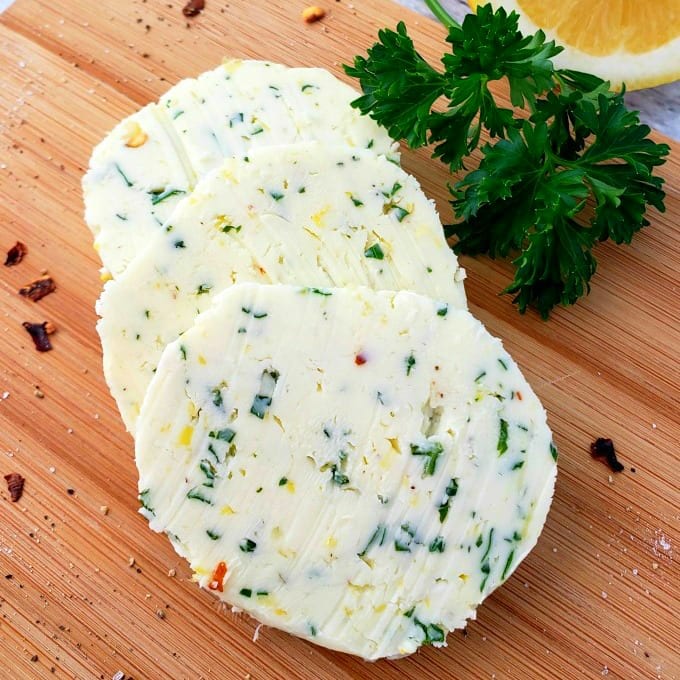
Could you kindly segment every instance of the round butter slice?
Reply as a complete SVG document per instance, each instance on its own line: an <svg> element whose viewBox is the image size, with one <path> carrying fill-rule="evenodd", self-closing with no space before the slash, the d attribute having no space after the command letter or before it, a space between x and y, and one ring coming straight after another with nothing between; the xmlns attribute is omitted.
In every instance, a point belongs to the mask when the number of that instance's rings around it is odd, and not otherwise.
<svg viewBox="0 0 680 680"><path fill-rule="evenodd" d="M262 622L321 645L371 659L408 655L424 644L443 646L448 632L463 626L486 596L508 578L536 542L550 506L556 473L555 451L543 408L510 356L470 313L411 292L378 292L367 289L322 289L244 284L227 289L188 331L166 348L144 402L135 442L142 510L154 530L167 533L190 564L200 585Z"/></svg>
<svg viewBox="0 0 680 680"><path fill-rule="evenodd" d="M208 308L213 296L236 282L284 283L323 287L365 285L377 289L407 289L428 294L460 308L466 306L462 280L464 275L446 242L434 204L423 194L416 180L393 163L368 151L310 143L292 146L254 150L246 162L233 158L225 160L221 168L208 175L148 243L147 248L118 279L107 283L98 304L98 329L102 343L105 376L128 430L134 434L135 422L146 390L164 347L191 326L197 314Z"/></svg>
<svg viewBox="0 0 680 680"><path fill-rule="evenodd" d="M95 244L105 268L115 277L119 275L165 221L179 201L190 192L200 178L230 156L244 157L254 148L309 141L349 145L398 159L396 144L379 125L349 105L359 94L325 70L316 68L290 68L269 62L231 60L195 79L183 80L154 103L123 120L94 150L83 183L86 222L95 236Z"/></svg>

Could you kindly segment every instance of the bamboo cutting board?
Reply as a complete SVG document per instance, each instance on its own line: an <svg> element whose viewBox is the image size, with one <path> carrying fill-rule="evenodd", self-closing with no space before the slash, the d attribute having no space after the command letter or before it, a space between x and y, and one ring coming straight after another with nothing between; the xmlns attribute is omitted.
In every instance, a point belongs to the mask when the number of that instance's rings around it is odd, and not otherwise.
<svg viewBox="0 0 680 680"><path fill-rule="evenodd" d="M508 282L509 268L504 263L465 259L471 308L504 341L547 407L560 455L556 498L540 543L507 584L490 597L466 631L450 634L446 650L425 649L405 660L370 664L316 647L270 629L262 629L254 643L255 621L220 608L213 597L191 584L189 570L164 537L152 534L137 511L134 452L103 381L93 305L100 289L97 260L81 217L80 180L93 145L122 117L156 97L177 80L214 67L224 55L263 58L295 65L323 66L342 76L340 65L373 44L377 29L405 19L424 54L434 60L443 50L441 27L385 0L368 3L324 0L329 14L322 22L307 26L298 19L304 3L293 0L210 0L202 16L187 22L176 0L118 0L114 2L19 0L0 20L0 247L4 253L19 238L30 250L21 266L0 269L0 475L18 471L27 479L23 498L13 505L3 485L0 495L0 678L111 678L118 670L137 680L163 678L269 679L432 678L677 678L680 674L680 574L674 554L679 542L679 373L680 171L678 149L661 171L668 181L667 214L652 214L652 224L628 247L598 247L599 268L590 297L544 323L533 314L519 316L508 300L496 294ZM422 153L406 152L403 161L448 218L445 169ZM612 437L627 470L616 475L589 456L589 443L598 436ZM57 324L53 352L38 355L20 323L48 319ZM19 297L15 291L46 269L57 279L58 291L36 304Z"/></svg>

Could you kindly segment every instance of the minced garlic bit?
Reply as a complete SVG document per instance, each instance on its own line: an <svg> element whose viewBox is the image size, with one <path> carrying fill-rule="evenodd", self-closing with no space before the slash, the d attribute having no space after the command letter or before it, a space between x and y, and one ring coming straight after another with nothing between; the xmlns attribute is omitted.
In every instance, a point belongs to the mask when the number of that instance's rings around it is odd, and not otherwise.
<svg viewBox="0 0 680 680"><path fill-rule="evenodd" d="M324 18L327 12L322 8L318 6L309 6L303 10L302 15L303 20L307 23L313 23L318 21Z"/></svg>
<svg viewBox="0 0 680 680"><path fill-rule="evenodd" d="M132 148L137 148L143 145L148 140L148 136L136 122L131 124L129 132L126 139L125 146Z"/></svg>

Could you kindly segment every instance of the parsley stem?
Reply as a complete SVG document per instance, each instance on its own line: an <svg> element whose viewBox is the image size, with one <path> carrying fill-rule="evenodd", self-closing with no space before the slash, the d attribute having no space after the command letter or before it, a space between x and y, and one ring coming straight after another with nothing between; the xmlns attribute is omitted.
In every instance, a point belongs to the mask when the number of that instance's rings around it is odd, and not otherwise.
<svg viewBox="0 0 680 680"><path fill-rule="evenodd" d="M439 0L425 0L425 3L438 20L447 28L455 27L460 28L460 26L456 20L445 10Z"/></svg>

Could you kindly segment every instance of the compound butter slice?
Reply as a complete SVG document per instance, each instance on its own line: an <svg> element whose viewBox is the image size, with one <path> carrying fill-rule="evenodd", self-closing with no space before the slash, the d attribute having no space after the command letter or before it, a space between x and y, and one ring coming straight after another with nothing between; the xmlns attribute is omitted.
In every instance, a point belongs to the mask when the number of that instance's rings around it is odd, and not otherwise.
<svg viewBox="0 0 680 680"><path fill-rule="evenodd" d="M187 557L200 585L265 623L321 645L371 659L411 654L422 644L444 645L447 632L464 625L484 598L508 577L535 544L550 506L556 472L555 453L543 408L503 346L469 313L411 292L377 292L367 289L321 289L243 284L226 290L189 330L166 348L146 397L138 425L136 443L140 498L153 530L169 533L179 551Z"/></svg>
<svg viewBox="0 0 680 680"><path fill-rule="evenodd" d="M205 177L191 196L180 204L163 229L154 234L147 248L128 268L122 276L106 285L97 308L101 318L97 326L102 341L105 376L128 430L133 433L144 394L164 348L192 324L197 314L206 309L215 295L236 282L287 283L321 287L365 285L378 289L407 289L428 294L462 308L466 306L462 280L464 275L444 238L440 222L433 203L424 196L416 180L393 163L368 151L312 143L252 151L247 162L228 158L220 169Z"/></svg>
<svg viewBox="0 0 680 680"><path fill-rule="evenodd" d="M95 148L83 184L86 222L95 236L95 244L106 270L116 278L143 248L152 234L159 229L179 201L191 191L200 178L230 156L244 157L254 148L307 141L319 141L331 144L347 144L357 148L368 148L397 160L396 145L382 128L349 106L358 93L323 69L291 68L269 62L231 60L199 77L182 81L154 103L125 119Z"/></svg>

